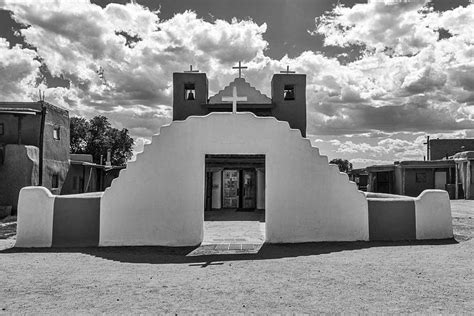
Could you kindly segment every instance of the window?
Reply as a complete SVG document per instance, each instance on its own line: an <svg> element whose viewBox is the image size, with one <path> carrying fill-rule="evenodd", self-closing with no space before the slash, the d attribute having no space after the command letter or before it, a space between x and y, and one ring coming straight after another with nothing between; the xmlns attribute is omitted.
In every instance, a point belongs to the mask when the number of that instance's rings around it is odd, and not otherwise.
<svg viewBox="0 0 474 316"><path fill-rule="evenodd" d="M60 127L54 127L53 132L53 139L56 140L60 140Z"/></svg>
<svg viewBox="0 0 474 316"><path fill-rule="evenodd" d="M4 135L4 123L0 123L0 135Z"/></svg>
<svg viewBox="0 0 474 316"><path fill-rule="evenodd" d="M52 178L51 185L54 190L55 189L59 188L59 176L58 174L54 174L53 176L52 174Z"/></svg>
<svg viewBox="0 0 474 316"><path fill-rule="evenodd" d="M294 85L285 85L284 88L284 100L294 100L295 98L295 96Z"/></svg>
<svg viewBox="0 0 474 316"><path fill-rule="evenodd" d="M193 84L185 84L185 96L184 94L185 100L195 100L195 95L196 97L195 90L195 85Z"/></svg>
<svg viewBox="0 0 474 316"><path fill-rule="evenodd" d="M77 176L74 176L73 179L73 190L77 190L78 188L78 180L79 180Z"/></svg>
<svg viewBox="0 0 474 316"><path fill-rule="evenodd" d="M424 172L422 173L416 173L416 183L425 183L426 181L426 173Z"/></svg>

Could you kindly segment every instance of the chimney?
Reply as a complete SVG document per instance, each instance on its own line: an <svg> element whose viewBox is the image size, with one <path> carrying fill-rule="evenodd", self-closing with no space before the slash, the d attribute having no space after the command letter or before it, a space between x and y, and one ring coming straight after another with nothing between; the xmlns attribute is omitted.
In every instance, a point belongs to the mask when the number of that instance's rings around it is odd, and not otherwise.
<svg viewBox="0 0 474 316"><path fill-rule="evenodd" d="M110 167L111 165L111 151L109 148L107 151L107 158L106 163L105 165Z"/></svg>

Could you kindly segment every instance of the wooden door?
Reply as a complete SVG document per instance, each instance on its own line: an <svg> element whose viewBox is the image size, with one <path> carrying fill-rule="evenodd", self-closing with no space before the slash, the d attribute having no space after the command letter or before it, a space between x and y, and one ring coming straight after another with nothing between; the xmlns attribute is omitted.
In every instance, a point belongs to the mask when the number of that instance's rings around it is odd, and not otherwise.
<svg viewBox="0 0 474 316"><path fill-rule="evenodd" d="M446 175L446 171L436 171L435 174L435 184L434 188L437 189L445 190L446 188L446 180L447 176Z"/></svg>
<svg viewBox="0 0 474 316"><path fill-rule="evenodd" d="M242 175L243 173L242 180L242 200L243 208L248 209L256 209L256 174L255 170L243 170Z"/></svg>
<svg viewBox="0 0 474 316"><path fill-rule="evenodd" d="M240 200L239 195L240 183L239 170L223 170L223 208L240 208L239 201Z"/></svg>

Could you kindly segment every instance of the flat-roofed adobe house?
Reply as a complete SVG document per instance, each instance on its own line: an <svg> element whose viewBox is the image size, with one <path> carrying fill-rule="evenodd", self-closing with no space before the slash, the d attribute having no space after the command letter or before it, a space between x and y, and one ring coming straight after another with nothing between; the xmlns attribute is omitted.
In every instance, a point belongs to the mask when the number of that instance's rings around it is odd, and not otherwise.
<svg viewBox="0 0 474 316"><path fill-rule="evenodd" d="M391 165L378 165L370 166L366 168L369 174L367 192L385 193L412 196L415 197L425 190L430 189L439 189L448 191L452 199L455 195L455 162L451 159L449 160L411 161L398 161Z"/></svg>
<svg viewBox="0 0 474 316"><path fill-rule="evenodd" d="M465 152L460 152L454 155L453 159L456 165L456 175L455 180L456 186L455 197L458 198L470 199L474 199L474 185L471 185L474 183L474 179L473 175L474 171L474 151L463 151Z"/></svg>
<svg viewBox="0 0 474 316"><path fill-rule="evenodd" d="M348 172L349 179L354 182L355 182L359 190L363 191L367 191L368 177L368 173L366 168L360 168L358 169L353 169L349 171Z"/></svg>
<svg viewBox="0 0 474 316"><path fill-rule="evenodd" d="M59 194L69 167L69 147L70 142L69 123L69 115L68 111L44 101L36 102L0 102L0 206L11 207L15 211L17 207L18 195L22 187L34 185L46 186L53 194Z"/></svg>
<svg viewBox="0 0 474 316"><path fill-rule="evenodd" d="M94 163L93 158L91 154L70 154L70 164L67 176L61 190L61 195L86 193L103 191L110 186L112 182L119 174L120 170L125 169L125 165L121 166L103 165Z"/></svg>
<svg viewBox="0 0 474 316"><path fill-rule="evenodd" d="M446 159L460 152L470 151L474 151L474 139L462 138L456 139L428 139L427 143L428 147L428 160L435 160Z"/></svg>
<svg viewBox="0 0 474 316"><path fill-rule="evenodd" d="M244 98L240 100L236 109L237 112L251 112L258 116L272 116L279 120L288 122L291 128L298 129L304 138L306 134L306 74L298 74L288 70L273 75L271 83L271 97L266 96L248 83L241 75L241 69L247 68L240 65L234 68L239 69L239 77L215 95L208 98L208 80L206 74L193 70L186 71L173 74L173 120L185 120L188 116L199 115L206 115L212 112L232 112L232 103L223 101L228 96L232 95L234 89ZM206 210L227 208L251 210L265 208L264 188L265 184L265 158L261 155L216 155L208 154L206 158L206 201L205 206Z"/></svg>

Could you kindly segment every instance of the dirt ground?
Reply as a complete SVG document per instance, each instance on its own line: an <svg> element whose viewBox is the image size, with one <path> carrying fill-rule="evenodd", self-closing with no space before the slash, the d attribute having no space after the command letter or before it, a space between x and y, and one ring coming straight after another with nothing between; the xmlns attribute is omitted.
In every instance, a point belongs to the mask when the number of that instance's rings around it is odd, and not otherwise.
<svg viewBox="0 0 474 316"><path fill-rule="evenodd" d="M157 247L51 249L21 250L12 248L15 236L15 217L0 222L0 261L0 313L16 314L137 313L253 313L379 312L386 313L473 313L474 306L474 201L452 201L455 240L432 242L375 243L371 242L343 243L314 243L291 245L264 245L256 254L194 255L195 248L174 249Z"/></svg>

